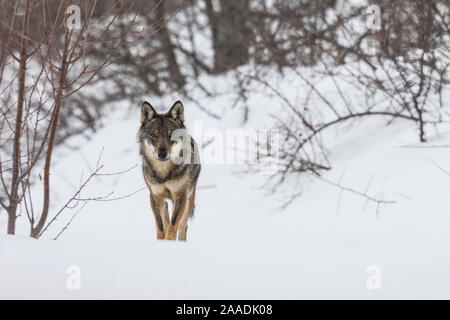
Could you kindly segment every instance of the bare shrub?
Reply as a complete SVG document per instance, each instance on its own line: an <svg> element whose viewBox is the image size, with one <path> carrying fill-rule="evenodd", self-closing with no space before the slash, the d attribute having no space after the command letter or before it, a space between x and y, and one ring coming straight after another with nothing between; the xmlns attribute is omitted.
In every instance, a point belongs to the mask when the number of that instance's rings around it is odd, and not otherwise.
<svg viewBox="0 0 450 320"><path fill-rule="evenodd" d="M64 129L60 121L63 111L72 107L68 102L69 98L81 91L99 72L110 64L115 52L134 31L135 17L126 14L130 4L127 0L105 10L103 19L93 19L97 1L83 2L83 15L79 28L69 28L66 24L67 14L71 12L72 1L55 1L51 7L45 2L37 2L32 0L11 2L6 0L1 2L1 42L0 81L1 105L0 138L0 183L1 190L0 205L8 214L7 234L15 234L16 220L20 212L25 212L30 223L30 236L37 238L44 227L50 211L50 183L53 153L58 134ZM110 53L96 59L89 59L89 51L105 41L113 43ZM31 196L31 185L37 175L43 165L41 178L44 191L40 203L36 198ZM127 26L119 37L113 39L107 36L109 29L123 19L127 19ZM37 208L37 203L42 204L42 208Z"/></svg>
<svg viewBox="0 0 450 320"><path fill-rule="evenodd" d="M410 121L417 126L419 141L426 141L427 128L444 120L448 113L445 109L444 94L449 88L448 70L450 62L449 15L449 4L443 1L434 0L430 1L375 1L382 13L380 28L369 28L366 22L371 18L366 6L351 6L345 3L341 8L329 8L330 2L322 8L310 9L316 14L296 15L287 20L288 15L275 14L278 7L284 1L276 2L272 10L265 10L260 14L269 16L273 24L264 25L267 29L276 28L269 51L277 52L285 47L287 51L279 65L283 74L295 74L304 95L300 101L294 100L279 90L276 83L270 82L264 78L264 73L258 71L258 65L251 72L241 75L252 83L257 82L282 101L287 111L277 117L283 136L281 152L281 170L272 177L274 185L278 185L294 174L309 173L318 176L332 166L327 157L328 149L323 140L323 133L332 128L341 128L365 117L385 117L388 123L398 119ZM298 58L290 48L292 38L304 45ZM287 7L291 13L303 9L306 3L301 2Z"/></svg>

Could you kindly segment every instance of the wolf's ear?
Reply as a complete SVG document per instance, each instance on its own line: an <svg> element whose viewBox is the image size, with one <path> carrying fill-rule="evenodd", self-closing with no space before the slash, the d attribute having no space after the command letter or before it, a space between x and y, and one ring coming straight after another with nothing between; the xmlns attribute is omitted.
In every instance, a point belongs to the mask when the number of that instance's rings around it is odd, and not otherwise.
<svg viewBox="0 0 450 320"><path fill-rule="evenodd" d="M141 124L143 124L147 121L150 120L157 114L154 108L146 101L142 103L141 108Z"/></svg>
<svg viewBox="0 0 450 320"><path fill-rule="evenodd" d="M176 101L168 113L168 114L172 119L180 121L182 124L184 121L184 108L182 103L180 102L182 101Z"/></svg>

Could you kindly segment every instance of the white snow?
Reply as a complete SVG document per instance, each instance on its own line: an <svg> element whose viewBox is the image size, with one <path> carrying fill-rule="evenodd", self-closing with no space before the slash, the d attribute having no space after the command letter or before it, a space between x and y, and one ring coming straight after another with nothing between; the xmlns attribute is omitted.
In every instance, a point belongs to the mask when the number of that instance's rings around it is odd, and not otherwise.
<svg viewBox="0 0 450 320"><path fill-rule="evenodd" d="M197 194L195 216L189 223L188 243L156 241L155 225L146 189L122 200L107 202L89 202L57 241L51 240L66 224L76 210L65 211L39 241L28 238L27 218L23 215L18 219L17 236L6 236L6 214L0 211L0 298L79 299L83 298L192 299L231 299L370 298L450 298L450 257L447 252L450 235L450 203L447 190L450 185L450 177L437 166L450 172L450 148L423 148L434 145L450 145L449 127L439 126L440 135L431 131L428 144L419 145L415 124L399 120L386 127L385 119L374 118L363 121L329 140L332 170L324 174L324 178L363 192L372 178L368 194L397 203L378 207L373 203L365 204L365 199L319 180L304 178L299 181L291 181L284 191L273 194L262 188L266 177L256 174L237 174L242 168L231 165L203 165ZM85 197L103 196L114 190L113 197L120 197L145 187L141 172L136 135L139 125L139 109L122 104L105 122L105 126L89 142L75 138L69 142L82 146L77 150L58 148L52 179L52 209L53 215L78 187L82 172L84 179L91 172L102 149L103 172L116 172L138 165L123 175L97 178L82 192ZM224 98L204 102L224 118L217 120L207 116L190 103L185 103L185 116L188 126L200 119L205 128L237 128L241 123L241 110L222 108L229 102ZM269 113L277 113L283 102L256 93L250 100L250 121L246 127L271 127ZM375 265L381 270L381 288L369 291L367 267ZM79 266L81 290L70 290L66 283L72 275L65 273L70 266ZM285 209L280 209L286 196L302 190L304 194ZM167 97L163 100L151 100L158 109L168 108L177 97ZM37 184L34 189L37 206L41 190ZM215 79L226 87L227 79ZM294 95L303 89L294 86Z"/></svg>

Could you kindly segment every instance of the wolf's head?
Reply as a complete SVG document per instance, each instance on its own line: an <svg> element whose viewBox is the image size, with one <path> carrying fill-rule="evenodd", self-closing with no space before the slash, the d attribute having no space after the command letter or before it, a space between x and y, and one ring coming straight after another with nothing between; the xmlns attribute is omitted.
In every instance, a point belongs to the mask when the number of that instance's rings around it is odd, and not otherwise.
<svg viewBox="0 0 450 320"><path fill-rule="evenodd" d="M177 100L168 112L164 114L158 114L152 106L148 102L144 102L141 107L141 127L139 131L139 138L141 145L141 152L147 157L160 161L167 161L175 154L179 153L178 146L180 142L172 137L173 132L178 129L184 129L184 108L181 102Z"/></svg>

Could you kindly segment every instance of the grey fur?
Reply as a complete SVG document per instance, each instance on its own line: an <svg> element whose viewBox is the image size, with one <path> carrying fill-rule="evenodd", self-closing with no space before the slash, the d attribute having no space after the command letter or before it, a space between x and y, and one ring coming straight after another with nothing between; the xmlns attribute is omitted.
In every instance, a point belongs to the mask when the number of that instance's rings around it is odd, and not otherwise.
<svg viewBox="0 0 450 320"><path fill-rule="evenodd" d="M195 190L201 167L199 161L198 149L195 140L190 136L190 163L175 164L172 153L183 153L173 148L172 133L178 129L185 129L184 122L184 106L178 100L166 114L158 114L148 102L144 102L141 107L141 126L138 133L138 139L140 147L140 151L143 161L142 166L144 178L150 192L151 203L157 227L161 232L161 227L164 216L160 209L163 199L171 199L174 203L174 211L171 220L170 226L165 226L163 231L166 239L171 239L176 232L180 222L185 223L184 215L188 214L188 217L192 215L194 206ZM158 157L162 151L169 155L168 160ZM162 233L158 233L158 239L162 239Z"/></svg>

